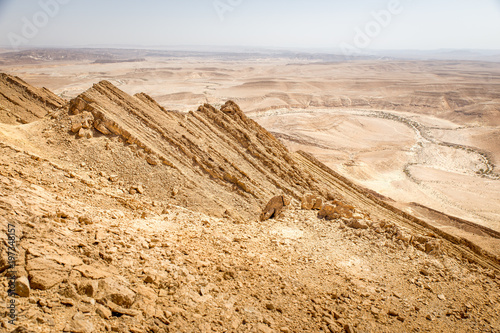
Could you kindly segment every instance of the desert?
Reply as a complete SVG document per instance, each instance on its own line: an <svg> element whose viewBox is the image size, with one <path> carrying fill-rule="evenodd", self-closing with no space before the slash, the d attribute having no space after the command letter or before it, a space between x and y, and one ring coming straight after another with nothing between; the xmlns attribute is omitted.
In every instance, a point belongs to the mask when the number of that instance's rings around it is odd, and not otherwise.
<svg viewBox="0 0 500 333"><path fill-rule="evenodd" d="M3 315L0 325L5 332L494 332L500 330L500 193L498 163L500 156L500 65L493 61L376 59L368 57L347 61L327 55L283 52L265 53L95 49L39 49L0 53L0 217L3 245L1 257ZM9 322L8 301L16 301L16 323ZM15 269L8 258L15 251ZM13 289L19 297L6 297Z"/></svg>

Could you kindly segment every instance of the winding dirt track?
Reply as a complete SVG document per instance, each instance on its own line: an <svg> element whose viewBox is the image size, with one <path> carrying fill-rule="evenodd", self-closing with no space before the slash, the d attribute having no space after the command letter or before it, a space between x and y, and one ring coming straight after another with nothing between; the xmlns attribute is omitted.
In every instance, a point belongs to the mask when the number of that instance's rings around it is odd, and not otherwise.
<svg viewBox="0 0 500 333"><path fill-rule="evenodd" d="M430 234L440 239L443 239L442 248L447 254L473 262L485 268L500 272L500 258L486 252L482 249L474 244L464 239L449 234L439 229L434 227L423 221L388 204L329 168L325 165L317 160L312 156L302 151L299 151L294 154L295 161L299 164L317 180L319 180L327 187L333 190L347 202L365 212L369 212L372 217L386 220L407 228L412 231L419 234L426 235Z"/></svg>

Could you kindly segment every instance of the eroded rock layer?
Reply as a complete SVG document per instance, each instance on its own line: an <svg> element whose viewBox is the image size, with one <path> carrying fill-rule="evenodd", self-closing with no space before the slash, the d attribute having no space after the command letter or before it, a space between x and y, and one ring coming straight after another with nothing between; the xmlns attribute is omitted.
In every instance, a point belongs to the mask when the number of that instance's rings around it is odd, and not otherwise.
<svg viewBox="0 0 500 333"><path fill-rule="evenodd" d="M234 210L238 207L243 207L243 211L256 214L269 197L282 193L298 198L305 189L315 190L311 177L300 170L285 147L270 134L254 121L247 118L236 104L228 100L220 109L207 104L199 107L197 111L186 113L166 110L144 93L131 96L120 90L107 81L102 81L71 101L69 109L71 116L71 130L79 136L87 139L97 135L114 136L143 153L145 161L150 165L169 169L180 182L179 187L188 187L188 201L194 197L205 207L213 207L208 212L217 211ZM148 187L163 186L153 177L147 182Z"/></svg>
<svg viewBox="0 0 500 333"><path fill-rule="evenodd" d="M9 124L22 123L28 123L39 119L45 116L48 112L53 111L64 106L67 102L45 88L36 88L30 85L18 77L0 73L0 122Z"/></svg>

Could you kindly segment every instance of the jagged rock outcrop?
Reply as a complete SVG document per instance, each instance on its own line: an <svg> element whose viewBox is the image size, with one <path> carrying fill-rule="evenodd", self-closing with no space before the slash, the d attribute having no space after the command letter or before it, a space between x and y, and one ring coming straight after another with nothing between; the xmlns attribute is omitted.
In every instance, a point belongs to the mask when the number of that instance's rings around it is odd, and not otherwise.
<svg viewBox="0 0 500 333"><path fill-rule="evenodd" d="M351 205L349 205L337 200L335 200L332 202L324 204L318 214L319 218L324 218L328 220L331 220L343 217L346 218L352 218L355 211L355 208Z"/></svg>
<svg viewBox="0 0 500 333"><path fill-rule="evenodd" d="M219 109L207 104L200 106L197 111L186 113L166 110L144 93L131 96L120 90L107 81L102 81L72 100L69 106L71 121L71 131L83 138L90 138L95 135L103 135L117 137L137 152L152 167L168 167L183 184L191 188L185 195L187 201L194 199L203 201L205 207L219 207L220 212L240 207L256 216L260 206L274 193L279 192L298 198L305 190L318 191L311 177L298 167L285 147L269 133L243 113L236 103L228 101ZM155 178L143 181L148 188L155 188Z"/></svg>
<svg viewBox="0 0 500 333"><path fill-rule="evenodd" d="M315 210L320 210L323 206L323 198L319 196L311 194L312 193L306 193L302 198L301 205L301 209L310 210L314 209Z"/></svg>
<svg viewBox="0 0 500 333"><path fill-rule="evenodd" d="M66 101L45 88L37 88L30 85L18 77L0 73L0 122L9 124L22 123L28 123L40 119L50 112L59 109L65 105Z"/></svg>

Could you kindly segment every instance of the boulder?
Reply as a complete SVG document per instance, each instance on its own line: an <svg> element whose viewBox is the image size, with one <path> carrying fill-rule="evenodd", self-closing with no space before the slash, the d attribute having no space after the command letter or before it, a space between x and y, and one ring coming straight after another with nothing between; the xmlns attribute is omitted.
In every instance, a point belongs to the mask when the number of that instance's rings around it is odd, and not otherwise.
<svg viewBox="0 0 500 333"><path fill-rule="evenodd" d="M302 198L301 203L301 209L308 210L312 210L312 209L316 210L320 210L322 208L323 204L323 200L320 196L314 195L310 193L306 193Z"/></svg>
<svg viewBox="0 0 500 333"><path fill-rule="evenodd" d="M80 128L80 130L78 132L78 136L81 138L85 138L89 139L93 137L93 133L91 129Z"/></svg>
<svg viewBox="0 0 500 333"><path fill-rule="evenodd" d="M271 199L267 204L263 210L260 216L260 221L264 221L269 219L272 218L276 218L280 215L283 210L290 202L285 196L281 195L280 196L276 196Z"/></svg>
<svg viewBox="0 0 500 333"><path fill-rule="evenodd" d="M337 218L336 214L335 213L335 207L333 204L327 203L326 204L325 203L320 211L319 210L318 216L319 218L323 218L329 220L331 220Z"/></svg>
<svg viewBox="0 0 500 333"><path fill-rule="evenodd" d="M315 197L314 195L310 193L306 193L302 198L301 203L301 209L306 210L310 210L313 208L315 201Z"/></svg>
<svg viewBox="0 0 500 333"><path fill-rule="evenodd" d="M328 204L323 205L323 206L318 214L318 218L324 218L330 220L341 218L345 218L349 219L353 217L354 211L354 207L346 204L336 200Z"/></svg>

